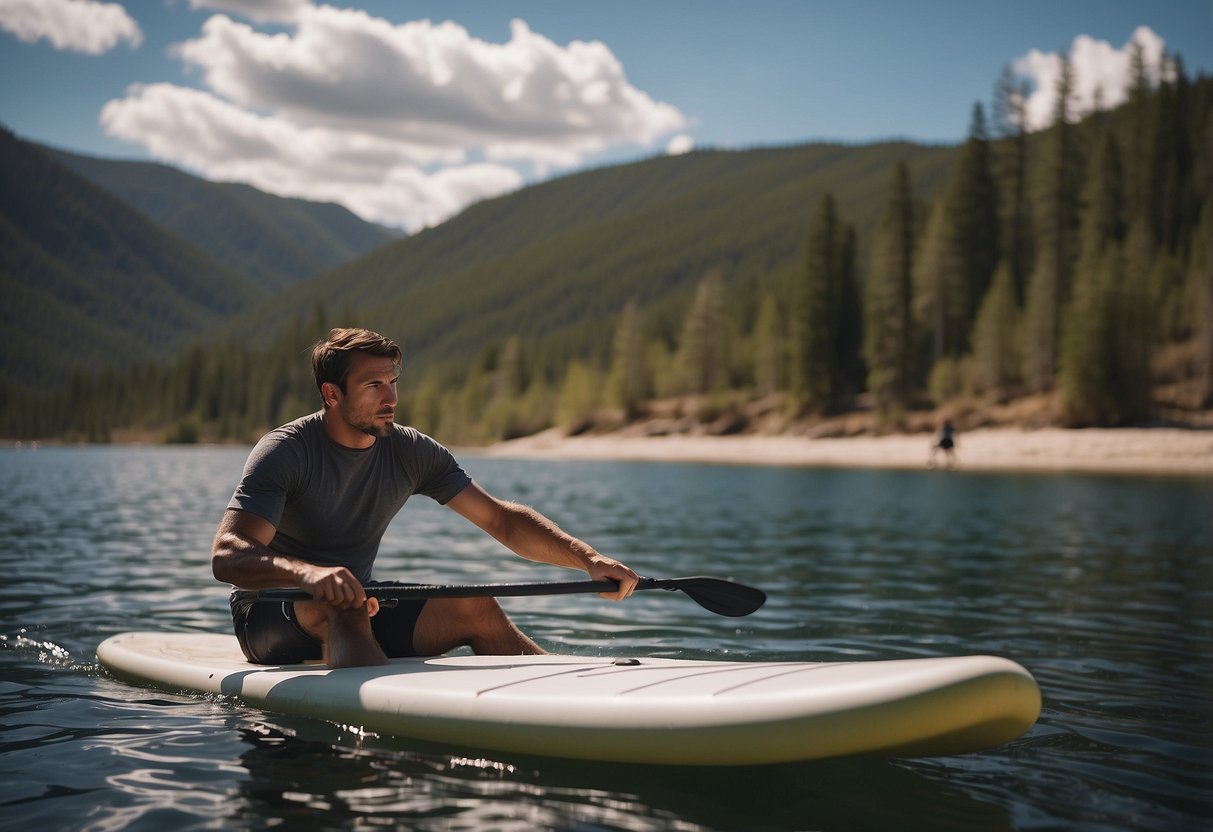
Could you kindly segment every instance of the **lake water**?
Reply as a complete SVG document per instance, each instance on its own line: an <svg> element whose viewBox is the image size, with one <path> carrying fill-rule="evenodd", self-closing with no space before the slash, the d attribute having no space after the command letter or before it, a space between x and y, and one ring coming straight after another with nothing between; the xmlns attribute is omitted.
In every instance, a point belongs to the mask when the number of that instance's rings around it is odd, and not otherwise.
<svg viewBox="0 0 1213 832"><path fill-rule="evenodd" d="M209 577L209 541L248 451L242 448L45 448L35 452L0 451L0 829L358 829L380 827L433 830L1208 829L1213 810L1213 479L1047 476L745 468L695 465L534 462L463 458L466 468L494 493L531 503L571 531L653 577L718 573L764 588L770 601L748 619L714 617L678 593L641 593L619 606L588 595L506 599L505 608L547 649L558 652L733 659L841 660L994 653L1029 667L1043 687L1044 709L1038 724L1017 741L985 753L935 759L859 759L733 769L666 768L559 761L368 736L338 725L265 713L230 700L155 692L118 683L96 664L94 649L103 638L125 630L228 631L227 590ZM514 559L452 512L419 497L408 505L384 539L377 577L451 583L576 579L576 574Z"/></svg>

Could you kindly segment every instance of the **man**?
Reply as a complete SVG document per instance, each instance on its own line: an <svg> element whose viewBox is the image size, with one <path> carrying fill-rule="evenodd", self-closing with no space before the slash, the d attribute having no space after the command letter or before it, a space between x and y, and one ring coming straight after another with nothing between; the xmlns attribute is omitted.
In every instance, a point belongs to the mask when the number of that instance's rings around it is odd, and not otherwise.
<svg viewBox="0 0 1213 832"><path fill-rule="evenodd" d="M593 580L619 580L619 590L602 596L621 601L633 591L639 578L631 569L568 534L533 509L494 498L468 476L445 448L424 434L394 423L401 352L393 341L365 329L335 329L313 349L312 364L324 409L269 432L254 448L217 531L211 556L215 578L233 584L232 611L237 635L248 660L264 664L286 664L321 658L331 667L386 664L389 656L438 655L463 644L482 654L535 654L544 652L515 626L493 598L402 600L395 607L382 607L365 590L383 532L409 496L419 492L445 504L525 559L585 570ZM257 590L292 586L308 592L314 600L295 603L260 599Z"/></svg>
<svg viewBox="0 0 1213 832"><path fill-rule="evenodd" d="M955 436L956 430L952 421L949 419L944 421L935 436L935 440L931 448L928 463L928 468L935 469L935 459L937 451L942 450L946 456L947 468L951 471L955 466L955 450L956 440Z"/></svg>

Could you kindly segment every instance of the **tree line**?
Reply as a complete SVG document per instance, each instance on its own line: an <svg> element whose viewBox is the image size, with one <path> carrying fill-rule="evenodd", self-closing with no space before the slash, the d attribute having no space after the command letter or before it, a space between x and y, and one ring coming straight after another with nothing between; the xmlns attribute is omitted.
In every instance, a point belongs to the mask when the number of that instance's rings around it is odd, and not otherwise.
<svg viewBox="0 0 1213 832"><path fill-rule="evenodd" d="M1063 59L1050 127L1029 132L1024 88L1008 69L996 86L990 117L980 102L973 107L969 132L946 186L928 201L917 198L909 167L902 161L891 169L880 222L865 253L859 250L858 234L828 190L806 212L802 263L760 279L732 280L727 263L708 269L692 293L641 305L633 299L588 348L517 332L469 361L436 362L404 370L400 418L451 443L481 442L528 434L556 425L575 431L652 414L655 400L694 400L700 421L718 420L757 400L775 400L786 419L843 412L869 402L879 424L894 430L912 410L964 396L1006 401L1027 394L1055 395L1065 425L1124 425L1151 419L1159 383L1179 384L1195 407L1213 407L1213 84L1203 76L1190 81L1176 57L1154 84L1137 49L1128 100L1115 109L1076 113L1073 68ZM198 345L174 363L77 378L66 393L40 397L0 392L0 432L9 436L107 441L123 428L157 431L174 441L227 438L244 439L318 407L306 354L331 325L358 323L357 309L333 315L319 305L266 351L236 341Z"/></svg>
<svg viewBox="0 0 1213 832"><path fill-rule="evenodd" d="M898 428L909 410L965 396L1004 401L1028 394L1055 394L1061 423L1071 426L1138 424L1154 416L1153 392L1159 382L1188 381L1188 405L1213 407L1213 123L1210 79L1188 80L1177 58L1153 86L1138 48L1127 104L1079 118L1075 110L1073 67L1063 59L1050 128L1029 134L1025 90L1007 69L995 89L993 129L980 102L973 109L969 133L947 187L928 205L916 200L907 165L898 163L890 178L883 213L861 275L855 229L839 213L832 193L824 193L808 219L802 268L767 287L727 286L718 270L704 276L676 328L664 309L646 313L631 303L620 317L608 352L569 364L555 385L540 353L527 356L525 343L515 336L460 377L439 370L411 394L414 421L457 436L487 439L526 434L553 424L576 428L600 420L604 407L635 419L653 399L691 395L707 401L705 420L757 397L781 393L788 418L846 411L865 394L882 426Z"/></svg>

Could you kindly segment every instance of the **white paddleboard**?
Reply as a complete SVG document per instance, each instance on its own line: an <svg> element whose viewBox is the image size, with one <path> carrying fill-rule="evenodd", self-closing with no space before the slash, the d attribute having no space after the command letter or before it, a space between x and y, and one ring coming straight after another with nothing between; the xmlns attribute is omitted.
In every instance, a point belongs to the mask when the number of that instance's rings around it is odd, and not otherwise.
<svg viewBox="0 0 1213 832"><path fill-rule="evenodd" d="M464 748L616 762L689 765L736 765L778 763L859 754L918 756L967 753L1000 745L1024 733L1038 718L1042 701L1037 683L1022 666L1000 657L978 656L831 663L702 661L655 658L621 659L567 656L454 656L425 659L396 659L387 667L330 670L322 665L262 666L247 663L232 635L137 632L111 636L97 647L98 660L118 678L163 689L229 695L266 710L323 719L387 735L431 741Z"/></svg>

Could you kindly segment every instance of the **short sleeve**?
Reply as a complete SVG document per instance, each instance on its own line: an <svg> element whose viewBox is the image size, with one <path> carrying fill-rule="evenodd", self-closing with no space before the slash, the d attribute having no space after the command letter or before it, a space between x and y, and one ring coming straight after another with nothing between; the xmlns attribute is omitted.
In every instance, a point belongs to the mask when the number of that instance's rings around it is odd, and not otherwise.
<svg viewBox="0 0 1213 832"><path fill-rule="evenodd" d="M260 440L249 455L242 477L227 507L247 511L266 520L276 528L280 525L288 495L297 488L302 469L300 455L294 443L283 441L283 437L271 432Z"/></svg>
<svg viewBox="0 0 1213 832"><path fill-rule="evenodd" d="M471 479L448 449L430 437L411 428L406 430L405 435L411 448L402 461L410 470L414 484L414 493L424 495L444 505L457 495L471 483Z"/></svg>

